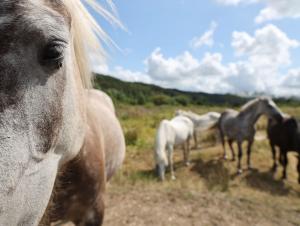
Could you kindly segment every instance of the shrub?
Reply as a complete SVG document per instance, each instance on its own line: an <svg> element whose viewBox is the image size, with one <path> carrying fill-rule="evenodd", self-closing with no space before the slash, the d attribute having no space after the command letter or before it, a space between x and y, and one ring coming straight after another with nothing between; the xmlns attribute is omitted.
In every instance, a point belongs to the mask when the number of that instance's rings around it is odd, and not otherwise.
<svg viewBox="0 0 300 226"><path fill-rule="evenodd" d="M169 97L165 95L161 94L162 95L157 95L153 96L152 100L155 105L163 105L168 104L172 101L170 101L170 97Z"/></svg>
<svg viewBox="0 0 300 226"><path fill-rule="evenodd" d="M190 100L187 96L181 95L177 96L176 95L175 100L176 102L181 105L186 106L190 103Z"/></svg>
<svg viewBox="0 0 300 226"><path fill-rule="evenodd" d="M138 138L138 134L137 129L132 129L128 130L125 134L125 137L126 145L136 145Z"/></svg>

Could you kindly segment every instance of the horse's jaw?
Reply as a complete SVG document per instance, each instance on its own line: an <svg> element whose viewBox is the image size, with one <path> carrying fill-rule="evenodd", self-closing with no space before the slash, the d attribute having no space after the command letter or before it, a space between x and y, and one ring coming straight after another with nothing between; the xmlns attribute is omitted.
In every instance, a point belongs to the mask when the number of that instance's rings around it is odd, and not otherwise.
<svg viewBox="0 0 300 226"><path fill-rule="evenodd" d="M6 172L6 175L13 176L10 178L3 178L3 167L1 170L1 176L0 180L7 183L1 183L0 198L0 225L8 225L12 226L23 225L38 225L43 215L51 196L57 172L59 161L61 156L52 153L48 158L37 163L35 159L29 159L26 161L16 159L14 163L23 167L15 168L15 172ZM6 182L10 179L10 183Z"/></svg>

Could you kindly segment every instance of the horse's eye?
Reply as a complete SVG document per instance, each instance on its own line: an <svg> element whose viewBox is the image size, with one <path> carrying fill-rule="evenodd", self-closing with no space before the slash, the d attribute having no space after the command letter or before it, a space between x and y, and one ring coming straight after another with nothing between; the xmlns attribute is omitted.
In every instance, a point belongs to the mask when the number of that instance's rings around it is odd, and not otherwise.
<svg viewBox="0 0 300 226"><path fill-rule="evenodd" d="M56 42L52 42L45 46L42 52L41 57L41 61L42 65L48 66L52 66L56 68L56 69L61 68L64 57L64 53L65 45L64 43L55 41Z"/></svg>

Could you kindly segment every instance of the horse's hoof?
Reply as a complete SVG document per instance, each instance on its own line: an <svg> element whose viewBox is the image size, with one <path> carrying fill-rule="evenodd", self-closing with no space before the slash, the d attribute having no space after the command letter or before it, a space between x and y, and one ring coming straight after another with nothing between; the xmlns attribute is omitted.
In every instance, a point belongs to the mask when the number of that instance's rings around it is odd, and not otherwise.
<svg viewBox="0 0 300 226"><path fill-rule="evenodd" d="M243 171L242 169L238 169L237 174L240 175L244 172Z"/></svg>
<svg viewBox="0 0 300 226"><path fill-rule="evenodd" d="M173 176L171 176L171 180L174 180L172 181L176 180L176 178L173 174Z"/></svg>
<svg viewBox="0 0 300 226"><path fill-rule="evenodd" d="M225 154L223 157L224 160L227 160L227 156Z"/></svg>
<svg viewBox="0 0 300 226"><path fill-rule="evenodd" d="M235 160L235 158L232 158L231 161L234 162Z"/></svg>
<svg viewBox="0 0 300 226"><path fill-rule="evenodd" d="M254 169L250 166L248 166L248 171L250 171Z"/></svg>

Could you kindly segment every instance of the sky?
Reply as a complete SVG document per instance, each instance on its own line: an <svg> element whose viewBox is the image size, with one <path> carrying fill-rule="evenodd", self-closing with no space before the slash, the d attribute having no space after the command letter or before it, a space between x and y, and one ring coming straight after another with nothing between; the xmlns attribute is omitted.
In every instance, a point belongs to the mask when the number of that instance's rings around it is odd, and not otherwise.
<svg viewBox="0 0 300 226"><path fill-rule="evenodd" d="M97 20L103 28L117 45L119 47L105 46L109 56L106 64L94 63L93 67L96 72L107 74L126 81L150 83L169 88L175 88L187 91L198 91L210 93L231 93L243 95L256 94L265 94L277 96L300 96L300 0L129 0L114 0L119 18L127 29L125 30L105 22L103 18L96 16Z"/></svg>

